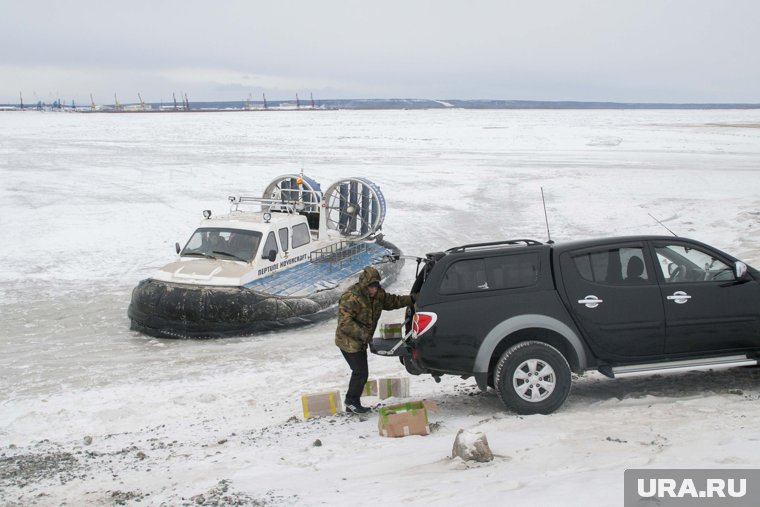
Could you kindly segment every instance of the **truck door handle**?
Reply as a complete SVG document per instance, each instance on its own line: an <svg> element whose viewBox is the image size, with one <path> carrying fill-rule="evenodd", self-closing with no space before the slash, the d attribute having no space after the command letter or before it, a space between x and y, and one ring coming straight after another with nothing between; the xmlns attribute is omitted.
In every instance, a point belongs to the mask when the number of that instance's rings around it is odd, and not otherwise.
<svg viewBox="0 0 760 507"><path fill-rule="evenodd" d="M599 304L603 302L603 300L598 298L594 295L588 295L583 299L578 300L578 303L584 305L588 308L596 308Z"/></svg>
<svg viewBox="0 0 760 507"><path fill-rule="evenodd" d="M676 291L671 295L667 296L667 300L673 300L677 304L685 304L692 297L683 291Z"/></svg>

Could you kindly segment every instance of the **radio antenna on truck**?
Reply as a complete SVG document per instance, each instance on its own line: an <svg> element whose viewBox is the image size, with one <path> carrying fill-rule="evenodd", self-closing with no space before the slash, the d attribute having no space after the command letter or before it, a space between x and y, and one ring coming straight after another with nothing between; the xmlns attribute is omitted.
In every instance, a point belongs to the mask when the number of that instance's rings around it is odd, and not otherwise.
<svg viewBox="0 0 760 507"><path fill-rule="evenodd" d="M663 223L655 217L650 213L647 214L653 219L660 225L663 227L675 237L677 237L679 236L670 229Z"/></svg>
<svg viewBox="0 0 760 507"><path fill-rule="evenodd" d="M544 213L545 217L545 221L547 230L547 244L551 244L555 243L551 240L549 225L548 218L545 201L543 187L539 187L541 188L541 193Z"/></svg>

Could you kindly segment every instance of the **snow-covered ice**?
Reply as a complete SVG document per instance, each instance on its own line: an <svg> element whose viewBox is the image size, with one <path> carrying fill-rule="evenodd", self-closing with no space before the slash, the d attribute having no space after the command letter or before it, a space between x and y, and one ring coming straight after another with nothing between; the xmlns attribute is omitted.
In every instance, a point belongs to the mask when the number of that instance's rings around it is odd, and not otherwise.
<svg viewBox="0 0 760 507"><path fill-rule="evenodd" d="M188 505L217 500L220 505L347 505L370 500L413 505L622 505L623 471L634 467L679 468L756 467L760 464L760 370L739 369L610 380L593 372L576 379L568 402L554 415L520 416L504 411L494 392L481 393L471 379L411 377L411 399L435 399L440 411L431 414L432 435L391 439L378 436L376 417L338 416L302 421L300 394L347 386L348 369L333 342L334 321L258 336L206 341L159 340L130 332L126 312L132 287L174 256L173 243L188 238L205 208L224 213L228 194L258 193L277 175L303 170L326 186L342 177L364 176L379 184L388 200L385 236L410 254L422 254L465 243L513 237L547 239L540 191L543 186L553 240L645 233L668 234L649 214L680 234L717 246L756 266L760 265L760 110L664 111L468 111L451 109L430 111L319 111L108 115L24 112L0 114L0 206L4 237L0 269L0 505ZM495 459L487 463L466 462L449 457L458 429L486 434ZM406 375L397 360L370 356L371 376ZM408 291L415 273L409 263L391 292Z"/></svg>

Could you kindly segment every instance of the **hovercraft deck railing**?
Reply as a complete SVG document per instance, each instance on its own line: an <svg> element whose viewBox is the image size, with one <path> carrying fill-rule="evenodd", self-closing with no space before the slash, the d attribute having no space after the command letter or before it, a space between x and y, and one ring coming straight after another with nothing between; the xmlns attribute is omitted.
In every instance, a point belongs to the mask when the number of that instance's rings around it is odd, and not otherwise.
<svg viewBox="0 0 760 507"><path fill-rule="evenodd" d="M335 269L339 269L348 263L350 263L352 258L367 251L367 243L362 243L343 241L318 249L310 253L310 261L313 263L330 263L331 267Z"/></svg>

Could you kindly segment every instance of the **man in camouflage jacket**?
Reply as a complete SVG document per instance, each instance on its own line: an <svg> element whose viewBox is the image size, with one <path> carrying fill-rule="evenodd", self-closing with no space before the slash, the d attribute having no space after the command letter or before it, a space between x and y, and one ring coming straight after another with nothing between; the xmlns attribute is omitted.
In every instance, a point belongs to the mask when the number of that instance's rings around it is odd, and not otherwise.
<svg viewBox="0 0 760 507"><path fill-rule="evenodd" d="M345 399L346 411L361 413L370 410L361 406L360 397L369 375L367 357L367 347L373 336L382 310L391 310L410 306L413 302L411 295L400 296L387 293L380 285L381 276L376 268L368 266L360 273L359 282L349 287L339 300L338 321L335 340L352 371L348 389Z"/></svg>

